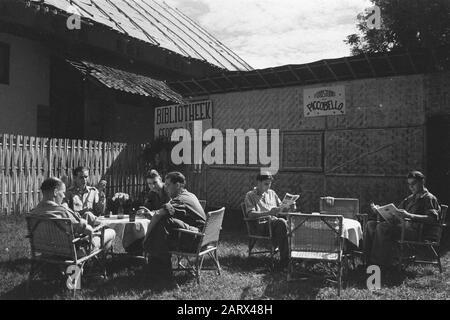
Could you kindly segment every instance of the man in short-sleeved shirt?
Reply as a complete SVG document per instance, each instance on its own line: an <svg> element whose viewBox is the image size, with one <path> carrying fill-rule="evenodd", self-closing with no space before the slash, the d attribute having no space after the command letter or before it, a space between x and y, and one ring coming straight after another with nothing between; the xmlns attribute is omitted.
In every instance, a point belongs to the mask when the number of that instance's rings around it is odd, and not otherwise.
<svg viewBox="0 0 450 320"><path fill-rule="evenodd" d="M425 187L425 177L421 172L413 171L407 175L408 185L412 194L402 201L398 207L401 210L402 218L413 220L405 222L405 240L414 240L418 238L420 223L425 223L423 233L424 239L430 240L434 240L437 235L437 224L439 220L440 208L438 201L435 196L428 191ZM364 249L369 264L376 264L384 266L392 265L395 254L396 245L401 235L401 224L392 224L386 221L378 223L375 221L369 221L365 229L364 240ZM374 210L373 204L371 204L372 210Z"/></svg>
<svg viewBox="0 0 450 320"><path fill-rule="evenodd" d="M255 187L252 191L249 191L246 195L245 200L245 204L247 212L257 211L258 212L269 212L272 208L276 208L281 205L281 201L276 193L271 189L264 192L257 191L259 189Z"/></svg>
<svg viewBox="0 0 450 320"><path fill-rule="evenodd" d="M277 214L281 212L281 201L275 192L270 188L273 180L271 173L262 173L257 176L257 186L246 194L244 202L245 204L246 212L249 218L269 215L270 217L272 228L272 241L274 246L279 248L280 252L280 259L279 268L281 269L286 267L289 259L287 230L288 231L287 221L283 218L277 217ZM268 234L268 222L257 224L258 232L262 234Z"/></svg>
<svg viewBox="0 0 450 320"><path fill-rule="evenodd" d="M79 213L82 217L86 217L86 213L89 212L93 213L96 216L100 216L103 212L103 207L100 201L99 194L98 190L94 187L88 186L87 184L89 177L89 170L84 167L79 167L74 170L73 175L74 181L74 185L68 188L66 195L66 200L69 207L74 211Z"/></svg>

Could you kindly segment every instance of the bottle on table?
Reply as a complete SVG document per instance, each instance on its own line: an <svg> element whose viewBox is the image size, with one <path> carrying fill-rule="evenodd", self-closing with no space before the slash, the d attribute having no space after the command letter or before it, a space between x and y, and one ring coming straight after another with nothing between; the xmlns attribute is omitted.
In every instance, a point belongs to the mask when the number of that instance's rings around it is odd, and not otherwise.
<svg viewBox="0 0 450 320"><path fill-rule="evenodd" d="M133 208L129 215L129 221L131 222L135 222L136 216L136 212L135 208Z"/></svg>

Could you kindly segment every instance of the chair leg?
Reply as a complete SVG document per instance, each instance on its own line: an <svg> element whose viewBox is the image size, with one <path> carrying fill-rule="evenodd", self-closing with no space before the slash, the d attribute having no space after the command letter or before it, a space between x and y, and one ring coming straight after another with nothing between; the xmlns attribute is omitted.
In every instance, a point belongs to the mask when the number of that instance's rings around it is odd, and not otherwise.
<svg viewBox="0 0 450 320"><path fill-rule="evenodd" d="M103 275L105 280L107 280L108 275L107 274L107 269L106 256L106 252L100 257L99 262L103 271Z"/></svg>
<svg viewBox="0 0 450 320"><path fill-rule="evenodd" d="M217 250L214 250L213 254L211 251L209 254L215 264L217 268L217 272L219 276L221 273L221 269L220 264L218 258Z"/></svg>
<svg viewBox="0 0 450 320"><path fill-rule="evenodd" d="M439 249L435 250L437 249L433 246L430 246L431 250L434 255L436 259L437 264L439 269L439 272L442 273L443 271L441 262Z"/></svg>
<svg viewBox="0 0 450 320"><path fill-rule="evenodd" d="M30 293L30 291L31 283L34 277L35 267L35 263L33 260L31 263L29 276L28 277L26 287L26 294L29 295Z"/></svg>
<svg viewBox="0 0 450 320"><path fill-rule="evenodd" d="M338 275L337 273L338 279L337 278L338 282L338 295L340 298L342 286L342 263L340 262L338 262Z"/></svg>
<svg viewBox="0 0 450 320"><path fill-rule="evenodd" d="M200 282L200 270L201 266L200 265L199 259L197 256L195 264L195 270L197 283L199 286ZM203 262L203 259L202 260Z"/></svg>
<svg viewBox="0 0 450 320"><path fill-rule="evenodd" d="M292 280L293 267L293 263L292 259L289 259L288 265L287 280L288 282Z"/></svg>
<svg viewBox="0 0 450 320"><path fill-rule="evenodd" d="M248 254L249 258L251 256L251 252L255 245L257 241L258 240L254 239L250 238L249 241L248 250Z"/></svg>
<svg viewBox="0 0 450 320"><path fill-rule="evenodd" d="M443 273L442 265L441 262L440 255L441 254L437 253L437 259L439 271L441 273Z"/></svg>

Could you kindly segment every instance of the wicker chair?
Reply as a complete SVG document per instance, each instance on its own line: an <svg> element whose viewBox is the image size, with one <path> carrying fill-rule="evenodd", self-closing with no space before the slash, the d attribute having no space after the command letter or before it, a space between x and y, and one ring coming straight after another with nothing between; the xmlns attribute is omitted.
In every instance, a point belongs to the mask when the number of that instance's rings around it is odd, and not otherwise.
<svg viewBox="0 0 450 320"><path fill-rule="evenodd" d="M193 271L199 285L200 282L200 270L217 270L218 274L220 275L221 268L219 263L217 251L220 233L225 210L225 208L221 208L220 210L209 212L207 214L207 218L203 230L199 232L183 229L176 229L173 231L178 233L178 241L174 249L169 252L177 257L177 268L173 269L173 271ZM215 265L215 269L207 268L203 268L203 264L205 256L209 256L213 261ZM195 250L191 251L185 248L186 241L186 237L191 238L192 243L197 243ZM182 259L186 259L187 265L182 265ZM195 260L193 264L189 259L190 258ZM184 237L182 241L182 236Z"/></svg>
<svg viewBox="0 0 450 320"><path fill-rule="evenodd" d="M31 248L31 267L27 283L27 291L29 291L31 282L38 273L45 265L50 264L62 265L67 268L72 265L78 267L80 271L78 280L81 286L81 277L85 263L91 259L96 259L101 262L98 258L100 254L104 253L104 226L94 229L96 235L100 235L101 241L100 249L94 249L92 246L92 236L76 237L73 230L71 219L34 217L30 215L26 217L28 230L28 236ZM67 282L71 281L74 297L76 293L76 289L75 280L71 274L66 274L68 278ZM86 251L84 256L80 257L77 249L83 243L89 244L83 247ZM106 278L106 269L104 269L104 275Z"/></svg>
<svg viewBox="0 0 450 320"><path fill-rule="evenodd" d="M241 209L243 216L244 221L246 225L248 234L249 241L248 246L248 256L259 254L265 254L269 253L272 259L277 254L278 250L273 246L272 241L272 230L271 221L269 216L264 216L252 218L249 218L246 210L245 203L241 203ZM262 240L268 242L269 250L264 250L253 252L252 251L258 240ZM265 233L260 232L258 229L258 224L268 223L268 231Z"/></svg>
<svg viewBox="0 0 450 320"><path fill-rule="evenodd" d="M336 278L338 286L338 295L340 296L342 285L342 277L343 269L346 264L346 258L343 253L343 238L341 237L343 225L343 217L335 215L290 214L288 217L289 233L289 260L287 280L290 281L296 280L294 273L295 264L296 260L305 261L328 262L335 263L337 267Z"/></svg>
<svg viewBox="0 0 450 320"><path fill-rule="evenodd" d="M429 264L438 266L440 273L443 272L440 258L440 245L443 229L447 226L445 224L448 207L447 205L441 205L441 211L438 223L436 224L419 223L419 235L417 240L413 241L405 240L405 225L403 222L402 227L401 238L398 242L399 246L399 251L400 267L405 267L409 264ZM424 232L424 228L433 228L433 238L427 238L427 236ZM428 259L420 249L427 251L432 256ZM418 254L423 256L419 259L417 259ZM409 219L405 219L406 221L410 221Z"/></svg>

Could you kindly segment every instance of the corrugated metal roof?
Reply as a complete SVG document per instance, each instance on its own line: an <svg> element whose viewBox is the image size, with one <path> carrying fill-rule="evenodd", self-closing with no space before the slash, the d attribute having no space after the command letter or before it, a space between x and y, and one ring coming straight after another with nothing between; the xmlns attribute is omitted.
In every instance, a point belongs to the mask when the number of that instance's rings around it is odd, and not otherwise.
<svg viewBox="0 0 450 320"><path fill-rule="evenodd" d="M34 4L44 5L58 9L66 13L71 13L71 6L77 9L83 19L104 25L120 33L172 51L187 57L202 60L227 70L253 70L248 64L194 21L177 9L171 7L164 2L152 0L29 0Z"/></svg>
<svg viewBox="0 0 450 320"><path fill-rule="evenodd" d="M227 72L215 74L207 77L181 81L168 82L169 86L186 97L207 95L209 94L262 89L343 81L347 81L359 79L396 76L415 74L422 74L450 70L450 46L443 46L432 49L419 49L412 51L402 50L386 53L366 54L335 59L327 59L305 64L291 65L241 72Z"/></svg>
<svg viewBox="0 0 450 320"><path fill-rule="evenodd" d="M184 103L182 96L172 90L162 81L156 80L149 77L128 72L117 69L107 66L96 64L86 61L75 61L67 60L69 63L85 75L89 76L109 88L122 91L133 94L149 97L155 97L164 100L179 103Z"/></svg>

